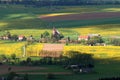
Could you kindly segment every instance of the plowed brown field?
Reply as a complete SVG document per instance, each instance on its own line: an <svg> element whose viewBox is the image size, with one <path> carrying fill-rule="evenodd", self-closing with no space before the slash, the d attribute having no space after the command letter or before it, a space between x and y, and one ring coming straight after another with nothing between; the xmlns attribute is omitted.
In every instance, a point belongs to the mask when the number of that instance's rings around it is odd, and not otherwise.
<svg viewBox="0 0 120 80"><path fill-rule="evenodd" d="M28 71L31 70L29 71L34 70L41 70L46 69L48 68L40 67L34 67L22 66L11 66L5 65L1 65L0 68L0 75L6 74L9 73L9 70L7 69L11 68L10 72L11 71L16 72L24 71Z"/></svg>
<svg viewBox="0 0 120 80"><path fill-rule="evenodd" d="M102 12L98 13L88 13L74 14L61 15L55 16L46 16L44 14L44 17L39 16L41 17L38 18L40 18L47 21L53 21L66 20L87 20L96 19L107 18L120 17L120 12Z"/></svg>

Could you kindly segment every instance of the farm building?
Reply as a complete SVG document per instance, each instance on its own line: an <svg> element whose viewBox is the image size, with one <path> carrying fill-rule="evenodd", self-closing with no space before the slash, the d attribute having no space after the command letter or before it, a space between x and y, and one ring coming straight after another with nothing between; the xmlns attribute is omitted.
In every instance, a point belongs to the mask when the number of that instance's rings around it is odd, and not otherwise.
<svg viewBox="0 0 120 80"><path fill-rule="evenodd" d="M85 41L89 40L89 36L79 36L78 38L79 42L81 40L85 40Z"/></svg>
<svg viewBox="0 0 120 80"><path fill-rule="evenodd" d="M110 38L115 39L120 39L120 36L113 36Z"/></svg>
<svg viewBox="0 0 120 80"><path fill-rule="evenodd" d="M99 34L88 34L88 35L90 38L95 37L99 37L101 35Z"/></svg>
<svg viewBox="0 0 120 80"><path fill-rule="evenodd" d="M8 40L10 38L7 36L3 36L3 38L2 36L3 40Z"/></svg>
<svg viewBox="0 0 120 80"><path fill-rule="evenodd" d="M25 36L21 35L19 37L18 35L18 40L21 41L23 40Z"/></svg>

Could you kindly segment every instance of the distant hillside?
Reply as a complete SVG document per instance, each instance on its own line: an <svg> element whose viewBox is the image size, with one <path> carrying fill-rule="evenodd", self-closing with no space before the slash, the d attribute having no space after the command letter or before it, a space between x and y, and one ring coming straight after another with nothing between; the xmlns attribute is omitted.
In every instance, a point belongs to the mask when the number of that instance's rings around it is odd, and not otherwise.
<svg viewBox="0 0 120 80"><path fill-rule="evenodd" d="M3 35L5 31L9 31L12 33L10 34L15 34L19 35L23 34L26 36L32 35L38 38L41 36L39 35L45 31L52 32L52 28L54 27L56 28L62 33L66 36L74 36L72 37L79 35L79 34L84 35L91 33L99 33L104 36L116 35L120 35L120 14L119 16L120 10L120 5L104 5L95 6L97 5L90 6L92 5L86 6L55 6L51 8L47 7L34 8L32 7L26 7L22 5L0 5L0 35ZM78 17L80 18L76 20L75 19L71 19L72 17L70 19L64 18L60 20L54 20L52 19L49 21L41 19L40 16L46 15L49 16L59 16L63 15L66 17L67 14L80 14L84 15L84 17L82 18ZM87 17L90 14L95 14L99 15L100 18L95 18L94 15L89 17L91 19L86 18L85 20L85 16ZM112 13L116 13L115 14L115 16L110 16L110 17L107 15L108 14L113 15ZM101 14L105 15L101 17ZM104 14L102 13L108 13L106 14ZM103 17L106 16L108 16L108 17ZM118 15L116 15L117 12Z"/></svg>
<svg viewBox="0 0 120 80"><path fill-rule="evenodd" d="M22 4L26 6L31 5L35 7L41 6L45 6L60 5L95 5L110 4L120 4L120 0L0 0L0 4Z"/></svg>

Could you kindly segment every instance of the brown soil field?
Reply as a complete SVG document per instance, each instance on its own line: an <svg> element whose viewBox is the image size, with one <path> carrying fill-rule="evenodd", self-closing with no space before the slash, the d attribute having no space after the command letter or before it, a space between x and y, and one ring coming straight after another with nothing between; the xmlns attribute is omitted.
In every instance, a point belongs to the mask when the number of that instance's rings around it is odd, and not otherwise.
<svg viewBox="0 0 120 80"><path fill-rule="evenodd" d="M120 12L100 12L98 13L88 13L74 14L62 15L56 16L52 16L38 17L41 18L43 20L49 21L53 21L66 20L85 20L98 19L107 18L120 17Z"/></svg>
<svg viewBox="0 0 120 80"><path fill-rule="evenodd" d="M63 51L64 47L64 44L44 44L43 49L43 51Z"/></svg>
<svg viewBox="0 0 120 80"><path fill-rule="evenodd" d="M39 54L39 56L44 57L60 57L64 48L64 44L44 44L43 49Z"/></svg>
<svg viewBox="0 0 120 80"><path fill-rule="evenodd" d="M28 71L34 70L32 71L36 70L34 71L39 70L44 70L48 68L40 67L36 67L22 66L12 66L4 65L0 65L0 75L3 75L8 73L12 71L17 73L18 74L27 74L25 73L29 74L38 75L36 74L45 75L51 73L51 74L60 75L68 75L73 73L70 72L26 72ZM10 71L7 69L11 68L11 70ZM25 71L25 72L21 72L21 71Z"/></svg>
<svg viewBox="0 0 120 80"><path fill-rule="evenodd" d="M35 67L23 66L12 66L4 65L0 65L0 75L6 74L9 73L8 67L9 68L11 68L10 72L11 71L15 72L26 71L37 70L41 70L46 69L48 68L40 67Z"/></svg>

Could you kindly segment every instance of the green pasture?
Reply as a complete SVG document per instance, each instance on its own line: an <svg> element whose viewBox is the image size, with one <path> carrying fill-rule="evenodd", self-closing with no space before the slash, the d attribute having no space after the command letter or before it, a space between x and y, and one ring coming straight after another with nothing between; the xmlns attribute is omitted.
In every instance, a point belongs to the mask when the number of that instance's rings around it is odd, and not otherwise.
<svg viewBox="0 0 120 80"><path fill-rule="evenodd" d="M87 31L88 27L91 28L91 32L93 29L93 33L99 32L98 31L98 29L102 32L100 32L100 33L104 32L105 27L108 27L106 31L106 35L109 35L110 32L107 33L107 31L110 31L111 29L111 28L115 27L113 31L118 31L112 35L119 35L119 25L120 17L107 18L103 19L84 20L78 20L56 21L52 22L44 21L38 18L39 16L44 14L59 13L83 13L100 12L120 12L120 5L107 5L89 6L62 6L44 7L35 8L33 7L25 7L22 5L0 5L0 35L3 35L5 31L9 31L13 34L22 35L20 34L27 36L32 35L37 38L39 38L40 34L44 32L44 31L48 31L48 32L52 33L52 28L55 27L62 33L66 36L68 36L77 37L75 36L81 34L85 35L89 33L85 33L78 31L78 30L82 30L85 27ZM101 26L101 25L104 26L102 29ZM118 24L118 26L115 25ZM86 27L87 25L87 29ZM77 27L77 30L76 29Z"/></svg>
<svg viewBox="0 0 120 80"><path fill-rule="evenodd" d="M119 61L112 59L108 60L110 59L105 59L103 60L96 60L95 64L95 68L94 71L96 72L85 74L76 74L71 71L67 70L66 70L60 66L58 65L54 66L56 65L42 65L41 67L49 68L46 70L44 70L30 71L27 72L40 72L44 73L44 72L46 73L47 72L51 73L56 72L70 72L73 74L65 75L60 74L62 75L55 75L55 79L53 80L98 80L99 78L112 77L119 77L120 75L119 76L120 72L119 73L120 69L120 64L119 64L120 62L120 61ZM46 80L46 75L28 75L30 80Z"/></svg>

